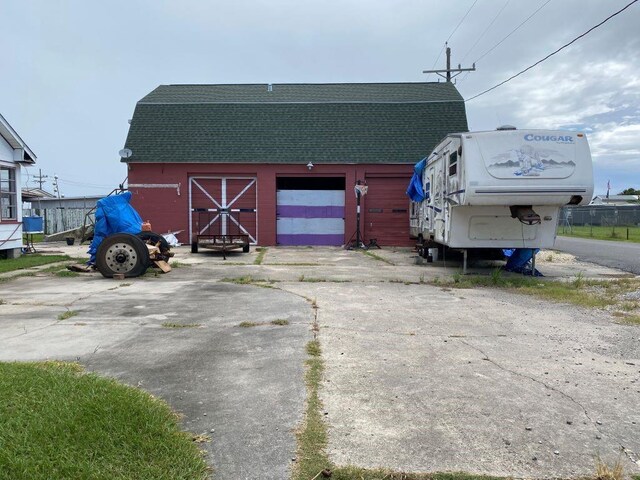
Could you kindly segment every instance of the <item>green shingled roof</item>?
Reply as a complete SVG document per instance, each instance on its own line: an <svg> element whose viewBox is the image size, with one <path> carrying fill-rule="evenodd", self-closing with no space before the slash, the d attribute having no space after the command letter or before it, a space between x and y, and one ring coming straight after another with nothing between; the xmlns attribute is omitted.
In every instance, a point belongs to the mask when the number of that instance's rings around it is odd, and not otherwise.
<svg viewBox="0 0 640 480"><path fill-rule="evenodd" d="M414 163L428 154L445 135L451 132L468 131L464 101L451 83L390 83L386 84L293 84L255 85L176 85L160 86L137 103L125 146L134 152L125 162L148 162L267 163Z"/></svg>

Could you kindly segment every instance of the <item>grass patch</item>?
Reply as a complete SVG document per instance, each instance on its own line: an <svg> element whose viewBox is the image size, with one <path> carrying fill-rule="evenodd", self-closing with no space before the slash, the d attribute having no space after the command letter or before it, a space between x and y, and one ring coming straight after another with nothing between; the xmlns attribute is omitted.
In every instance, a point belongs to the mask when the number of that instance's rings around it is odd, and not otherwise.
<svg viewBox="0 0 640 480"><path fill-rule="evenodd" d="M165 403L142 391L96 375L84 373L79 365L59 362L39 363L0 363L0 437L4 446L0 450L0 480L30 480L96 478L124 480L129 479L207 479L208 470L200 451L187 433L180 431L177 417Z"/></svg>
<svg viewBox="0 0 640 480"><path fill-rule="evenodd" d="M261 323L248 321L244 321L242 322L241 323L237 325L242 328L249 328L258 326Z"/></svg>
<svg viewBox="0 0 640 480"><path fill-rule="evenodd" d="M79 312L72 310L68 310L58 315L57 319L61 321L66 320L73 317L78 315L80 313Z"/></svg>
<svg viewBox="0 0 640 480"><path fill-rule="evenodd" d="M259 247L255 249L258 253L253 263L255 265L261 265L263 261L268 249L263 247Z"/></svg>
<svg viewBox="0 0 640 480"><path fill-rule="evenodd" d="M289 320L283 319L276 319L269 322L264 322L244 321L237 325L242 328L248 328L267 325L269 324L279 326L285 326L290 324Z"/></svg>
<svg viewBox="0 0 640 480"><path fill-rule="evenodd" d="M346 467L339 467L333 470L331 480L351 480L355 479L362 480L500 480L502 477L494 477L470 474L462 472L440 473L415 474L399 472L395 472L384 469L374 469L370 470L357 467L348 466Z"/></svg>
<svg viewBox="0 0 640 480"><path fill-rule="evenodd" d="M11 259L0 259L0 273L2 273L30 268L57 262L72 260L72 258L66 255L47 255L31 254L29 255L23 255L17 258Z"/></svg>
<svg viewBox="0 0 640 480"><path fill-rule="evenodd" d="M454 274L453 278L447 282L439 279L431 282L432 285L444 286L452 288L472 288L477 287L500 288L514 291L518 293L537 296L550 300L578 305L593 308L603 308L611 306L616 306L628 312L635 312L639 303L624 300L624 294L637 291L640 287L640 281L635 279L597 280L585 278L580 271L571 282L556 281L535 277L512 275L504 275L500 270L494 270L490 276L464 275ZM629 314L628 318L633 318L634 314Z"/></svg>
<svg viewBox="0 0 640 480"><path fill-rule="evenodd" d="M378 261L380 261L389 265L395 265L394 263L370 251L366 250L358 250L360 251L365 255L366 255Z"/></svg>
<svg viewBox="0 0 640 480"><path fill-rule="evenodd" d="M253 284L257 282L260 282L261 280L254 279L252 276L247 275L247 276L236 277L232 278L226 277L220 280L223 282L232 283L242 285L246 285Z"/></svg>
<svg viewBox="0 0 640 480"><path fill-rule="evenodd" d="M160 325L165 328L177 329L190 328L195 328L203 326L201 325L203 324L195 323L186 324L167 322L165 322Z"/></svg>
<svg viewBox="0 0 640 480"><path fill-rule="evenodd" d="M187 267L190 266L190 265L186 263L182 263L178 261L170 261L168 264L172 269L177 268Z"/></svg>
<svg viewBox="0 0 640 480"><path fill-rule="evenodd" d="M232 283L242 285L252 285L263 288L277 288L272 285L280 281L279 280L263 279L254 279L253 277L246 275L248 276L236 277L232 278L226 277L220 280L222 282Z"/></svg>
<svg viewBox="0 0 640 480"><path fill-rule="evenodd" d="M318 340L308 342L306 348L308 358L305 362L306 369L305 374L305 382L307 389L307 398L304 424L296 434L298 442L297 461L293 475L293 480L308 480L315 477L318 473L325 469L331 469L332 466L325 451L327 444L327 426L321 413L322 403L319 397L319 387L324 371L324 365L321 355L321 348Z"/></svg>
<svg viewBox="0 0 640 480"><path fill-rule="evenodd" d="M56 276L59 277L76 277L80 275L78 272L71 271L67 270L61 270L57 272L56 271Z"/></svg>
<svg viewBox="0 0 640 480"><path fill-rule="evenodd" d="M597 239L600 240L607 240L640 243L640 227L634 226L618 226L614 227L610 226L587 226L572 226L572 228L560 226L558 229L558 235L572 237Z"/></svg>
<svg viewBox="0 0 640 480"><path fill-rule="evenodd" d="M289 325L290 323L288 320L284 319L275 319L270 322L272 325L283 326Z"/></svg>
<svg viewBox="0 0 640 480"><path fill-rule="evenodd" d="M310 266L315 267L319 266L330 267L335 266L333 265L324 264L305 262L273 262L275 263L271 263L268 265L277 266Z"/></svg>
<svg viewBox="0 0 640 480"><path fill-rule="evenodd" d="M636 325L640 325L640 315L631 315L623 314L618 317L620 317L622 322L625 323Z"/></svg>
<svg viewBox="0 0 640 480"><path fill-rule="evenodd" d="M322 278L305 277L304 275L301 275L298 280L299 282L314 283L322 283L327 282L327 280Z"/></svg>
<svg viewBox="0 0 640 480"><path fill-rule="evenodd" d="M598 456L596 458L595 474L597 480L624 480L625 477L624 473L624 469L621 460L619 459L612 465L610 465L605 462Z"/></svg>
<svg viewBox="0 0 640 480"><path fill-rule="evenodd" d="M29 241L31 241L34 243L39 243L43 242L45 236L44 233L39 233L37 234L29 234ZM23 233L23 244L25 244L26 246L27 240L27 235Z"/></svg>

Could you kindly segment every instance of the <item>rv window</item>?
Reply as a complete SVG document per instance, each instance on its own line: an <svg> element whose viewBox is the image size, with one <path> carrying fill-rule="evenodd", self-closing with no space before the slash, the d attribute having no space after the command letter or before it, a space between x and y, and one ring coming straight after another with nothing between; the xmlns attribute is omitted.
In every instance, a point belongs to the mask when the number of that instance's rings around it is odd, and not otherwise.
<svg viewBox="0 0 640 480"><path fill-rule="evenodd" d="M457 152L454 152L450 154L449 161L449 175L451 176L456 175L457 171L457 162L458 156Z"/></svg>

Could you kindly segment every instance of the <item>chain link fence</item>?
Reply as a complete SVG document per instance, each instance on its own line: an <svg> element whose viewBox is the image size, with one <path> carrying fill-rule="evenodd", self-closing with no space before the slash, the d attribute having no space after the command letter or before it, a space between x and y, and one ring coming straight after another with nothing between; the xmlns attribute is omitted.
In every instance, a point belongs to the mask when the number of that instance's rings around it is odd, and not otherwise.
<svg viewBox="0 0 640 480"><path fill-rule="evenodd" d="M640 241L640 204L634 205L602 205L568 206L561 209L558 225L558 234L578 236L583 236L606 239L622 239Z"/></svg>

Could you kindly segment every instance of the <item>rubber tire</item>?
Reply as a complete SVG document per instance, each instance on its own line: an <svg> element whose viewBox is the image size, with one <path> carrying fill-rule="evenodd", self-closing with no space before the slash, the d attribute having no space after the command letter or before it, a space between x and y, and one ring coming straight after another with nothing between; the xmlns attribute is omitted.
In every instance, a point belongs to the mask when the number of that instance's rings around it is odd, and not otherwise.
<svg viewBox="0 0 640 480"><path fill-rule="evenodd" d="M142 231L138 233L137 232L136 236L145 242L151 244L155 246L159 241L160 243L159 247L161 253L165 253L169 251L170 247L166 239L162 235L149 231Z"/></svg>
<svg viewBox="0 0 640 480"><path fill-rule="evenodd" d="M198 253L198 245L197 241L193 241L191 245L191 253Z"/></svg>
<svg viewBox="0 0 640 480"><path fill-rule="evenodd" d="M145 243L135 235L124 233L120 233L107 236L101 243L96 254L96 267L105 278L113 278L114 274L123 273L125 278L137 277L145 273L150 263L149 252ZM110 249L116 244L123 244L128 246L131 252L135 254L136 261L134 266L127 271L121 272L113 269L109 264L107 258Z"/></svg>
<svg viewBox="0 0 640 480"><path fill-rule="evenodd" d="M243 253L249 253L250 251L250 246L251 245L248 244L244 245L242 249Z"/></svg>

